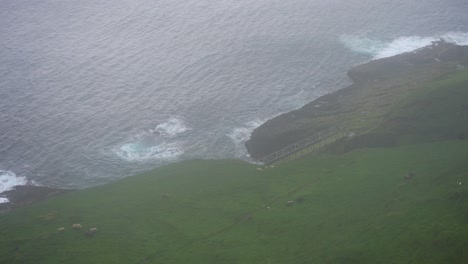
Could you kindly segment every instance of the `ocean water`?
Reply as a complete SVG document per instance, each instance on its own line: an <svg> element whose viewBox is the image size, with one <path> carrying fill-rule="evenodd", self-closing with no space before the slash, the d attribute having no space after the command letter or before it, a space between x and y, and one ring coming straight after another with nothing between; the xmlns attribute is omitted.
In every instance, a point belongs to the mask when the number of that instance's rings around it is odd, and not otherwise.
<svg viewBox="0 0 468 264"><path fill-rule="evenodd" d="M416 49L442 37L454 43L468 44L468 2L464 0L438 1L434 0L412 1L265 0L250 1L164 0L159 1L137 0L130 1L108 0L0 0L0 192L15 185L31 183L56 187L83 188L105 183L172 162L196 158L238 158L250 160L243 145L255 127L278 114L298 108L321 95L333 92L348 85L346 71L354 65Z"/></svg>

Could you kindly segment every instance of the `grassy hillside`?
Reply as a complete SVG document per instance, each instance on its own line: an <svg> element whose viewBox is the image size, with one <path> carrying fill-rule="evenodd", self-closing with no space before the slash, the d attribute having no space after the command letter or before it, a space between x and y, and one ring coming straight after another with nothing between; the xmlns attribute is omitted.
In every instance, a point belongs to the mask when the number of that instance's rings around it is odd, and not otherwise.
<svg viewBox="0 0 468 264"><path fill-rule="evenodd" d="M468 141L446 141L435 143L384 149L361 149L339 156L316 156L260 171L253 165L231 160L185 162L164 167L108 185L63 195L0 217L0 263L423 263L467 263L468 229L468 192L464 184L468 184ZM86 237L83 232L70 229L72 223L81 223L85 228L96 227L100 230L94 237ZM416 174L412 179L403 180L410 170ZM296 201L293 206L285 206L288 200ZM65 226L65 232L61 233L55 230ZM160 193L169 193L170 197L161 197Z"/></svg>
<svg viewBox="0 0 468 264"><path fill-rule="evenodd" d="M393 107L385 112L381 121L375 123L371 115L364 114L361 118L361 123L374 123L375 128L371 129L366 133L353 138L345 140L331 146L329 150L334 153L341 153L353 149L367 147L385 147L445 140L461 140L468 139L468 92L468 69L463 69L425 85L418 89L412 91L405 99L400 101Z"/></svg>
<svg viewBox="0 0 468 264"><path fill-rule="evenodd" d="M125 263L292 263L468 263L468 139L468 70L464 69L413 90L391 108L378 112L378 123L372 112L359 112L359 122L376 125L369 133L336 143L325 152L273 167L263 168L237 160L197 160L178 163L163 167L107 185L64 194L0 216L0 263ZM86 236L83 231L95 227L99 231L93 236ZM83 224L84 230L74 230L70 227L75 223ZM64 226L65 232L56 231Z"/></svg>
<svg viewBox="0 0 468 264"><path fill-rule="evenodd" d="M282 114L266 122L252 132L250 139L245 143L250 154L256 158L261 158L321 131L337 125L344 126L358 136L365 136L388 120L388 114L398 109L402 102L413 101L411 97L426 90L432 83L437 82L443 87L447 84L452 85L451 81L455 82L453 75L459 75L459 81L464 81L464 87L467 88L468 72L464 67L468 67L468 46L456 46L452 44L441 42L437 42L432 45L416 51L378 60L374 60L351 69L348 74L355 83L334 93L323 96L297 110ZM417 102L415 112L419 116L424 115L428 119L433 118L418 110L424 108ZM453 97L450 93L446 93L452 102ZM465 117L468 115L465 107ZM442 110L444 105L440 105Z"/></svg>
<svg viewBox="0 0 468 264"><path fill-rule="evenodd" d="M468 69L464 69L426 85L423 89L414 92L391 111L387 115L385 124L377 130L381 133L390 132L397 136L402 135L406 136L411 135L410 142L447 139L463 139L468 136L468 99Z"/></svg>

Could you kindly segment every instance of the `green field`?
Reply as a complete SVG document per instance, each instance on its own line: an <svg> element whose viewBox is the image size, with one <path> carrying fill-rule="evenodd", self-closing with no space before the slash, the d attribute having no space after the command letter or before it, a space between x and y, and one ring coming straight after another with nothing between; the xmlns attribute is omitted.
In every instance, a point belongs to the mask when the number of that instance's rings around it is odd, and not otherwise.
<svg viewBox="0 0 468 264"><path fill-rule="evenodd" d="M252 263L468 263L468 139L468 102L468 71L465 70L433 83L409 97L386 115L386 121L366 137L336 143L331 149L340 146L347 151L327 151L273 167L262 167L236 160L196 160L177 163L106 185L64 194L0 216L0 263ZM98 232L92 237L85 236L84 229L98 227ZM74 222L83 225L83 230L74 230L70 227ZM415 173L413 177L405 179L409 172ZM64 233L56 230L61 227L65 227ZM291 206L287 206L287 201L295 201Z"/></svg>
<svg viewBox="0 0 468 264"><path fill-rule="evenodd" d="M385 149L362 149L338 156L312 156L305 159L258 171L254 165L232 160L204 161L188 161L164 167L108 185L68 194L17 210L0 218L0 263L464 263L468 262L468 225L468 192L465 185L468 181L468 141L447 141ZM72 223L81 223L85 228L96 227L100 230L94 237L86 237L83 232L70 229ZM403 177L413 170L416 175L407 181ZM61 234L55 230L64 226L67 230ZM285 206L288 200L296 201L293 206ZM160 197L161 192L171 194L168 198Z"/></svg>

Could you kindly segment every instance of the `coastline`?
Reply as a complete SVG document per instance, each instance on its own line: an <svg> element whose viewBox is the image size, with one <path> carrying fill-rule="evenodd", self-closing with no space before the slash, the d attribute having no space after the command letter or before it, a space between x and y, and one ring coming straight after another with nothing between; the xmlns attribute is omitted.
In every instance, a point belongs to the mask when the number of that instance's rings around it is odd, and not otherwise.
<svg viewBox="0 0 468 264"><path fill-rule="evenodd" d="M6 197L9 201L5 203L0 203L0 214L8 212L14 209L32 204L54 196L69 192L74 191L73 189L63 189L47 187L43 186L25 185L16 186L11 190L6 191L0 194L0 197Z"/></svg>
<svg viewBox="0 0 468 264"><path fill-rule="evenodd" d="M245 145L252 158L257 159L283 147L302 139L309 135L337 124L346 123L348 129L358 136L364 134L382 124L383 118L393 106L399 103L414 91L420 89L427 82L447 75L457 70L461 65L468 66L468 46L460 46L441 41L434 43L430 46L412 52L400 54L392 57L375 60L355 67L348 71L348 76L354 82L350 86L340 89L333 93L322 96L303 106L302 108L285 113L269 120L255 129ZM10 202L0 203L0 213L4 213L48 198L75 190L29 185L19 185L8 191L0 193L0 197L6 197Z"/></svg>
<svg viewBox="0 0 468 264"><path fill-rule="evenodd" d="M428 82L436 80L455 72L461 68L468 66L468 46L461 46L440 40L420 49L386 58L374 60L350 69L346 75L354 82L350 86L340 89L333 93L322 96L303 106L302 108L285 113L269 120L254 130L245 145L252 158L258 159L263 157L318 132L334 126L346 124L346 128L355 135L363 135L383 124L386 115L396 106L413 93L423 88Z"/></svg>

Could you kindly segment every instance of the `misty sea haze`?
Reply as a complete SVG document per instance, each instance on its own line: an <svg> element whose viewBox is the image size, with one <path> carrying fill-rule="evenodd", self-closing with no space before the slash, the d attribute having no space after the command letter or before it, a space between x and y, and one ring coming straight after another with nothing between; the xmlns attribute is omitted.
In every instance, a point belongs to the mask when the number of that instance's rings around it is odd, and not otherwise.
<svg viewBox="0 0 468 264"><path fill-rule="evenodd" d="M450 42L468 45L468 2L464 0L441 1L333 0L244 0L234 1L180 0L160 1L136 0L131 1L105 0L0 0L0 193L14 185L30 183L55 187L84 188L105 183L172 162L196 158L237 158L249 160L244 144L253 129L273 116L298 108L317 97L345 87L350 83L345 72L353 66L373 59L386 57L416 49L442 37Z"/></svg>

